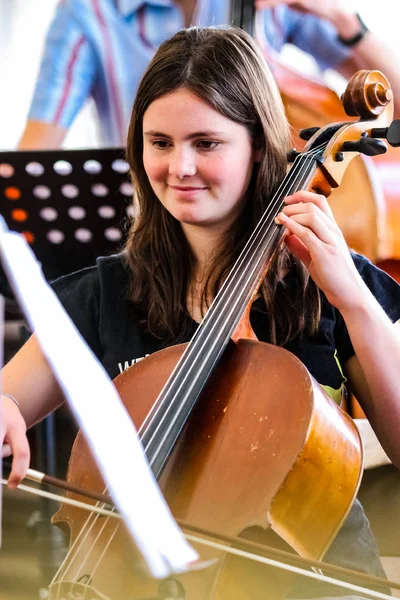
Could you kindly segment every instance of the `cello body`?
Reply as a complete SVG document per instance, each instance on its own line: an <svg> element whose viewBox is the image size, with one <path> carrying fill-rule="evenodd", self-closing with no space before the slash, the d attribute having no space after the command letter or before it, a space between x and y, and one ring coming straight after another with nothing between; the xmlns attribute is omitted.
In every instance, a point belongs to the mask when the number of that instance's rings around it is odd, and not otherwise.
<svg viewBox="0 0 400 600"><path fill-rule="evenodd" d="M159 481L160 486L175 517L202 528L225 535L236 536L249 527L271 528L302 556L321 559L347 515L356 495L362 472L361 441L351 419L329 398L296 357L281 348L253 340L240 340L229 345L203 393L173 451ZM154 598L157 586L139 576L138 559L123 527L103 517L87 517L84 511L63 506L53 519L68 524L71 535L71 550L50 588L50 599L62 598L73 582L78 592L82 581L89 582L92 589L110 600L129 598ZM157 352L136 364L116 378L115 385L138 430L187 345L179 345ZM219 552L198 547L202 560L219 559L216 564L206 570L180 576L179 581L191 600L203 598L230 599L235 588L235 598L255 598L253 589L249 597L246 581L241 592L233 569ZM69 481L83 488L103 492L105 486L83 436L79 433L74 444L69 465ZM265 587L260 587L260 599L265 593ZM337 417L342 423L338 436ZM109 576L117 571L118 577Z"/></svg>

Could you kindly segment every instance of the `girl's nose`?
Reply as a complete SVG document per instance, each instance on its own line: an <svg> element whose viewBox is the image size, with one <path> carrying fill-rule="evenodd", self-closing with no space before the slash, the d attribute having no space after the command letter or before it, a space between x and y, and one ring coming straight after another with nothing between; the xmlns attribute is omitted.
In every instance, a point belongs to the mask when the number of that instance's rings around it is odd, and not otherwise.
<svg viewBox="0 0 400 600"><path fill-rule="evenodd" d="M169 165L169 174L178 178L178 179L182 179L186 177L192 176L196 174L196 162L195 155L192 151L188 150L180 149L176 149L176 150L171 157Z"/></svg>

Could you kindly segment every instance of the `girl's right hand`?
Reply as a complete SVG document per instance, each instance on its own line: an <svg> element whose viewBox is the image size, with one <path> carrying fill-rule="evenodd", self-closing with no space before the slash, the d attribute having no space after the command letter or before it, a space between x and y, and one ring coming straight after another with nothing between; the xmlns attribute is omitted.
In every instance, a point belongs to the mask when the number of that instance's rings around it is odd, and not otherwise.
<svg viewBox="0 0 400 600"><path fill-rule="evenodd" d="M28 440L26 434L27 426L18 406L9 397L1 395L1 430L2 456L4 458L13 455L12 466L12 470L8 479L8 488L15 488L25 476L30 464L30 450Z"/></svg>

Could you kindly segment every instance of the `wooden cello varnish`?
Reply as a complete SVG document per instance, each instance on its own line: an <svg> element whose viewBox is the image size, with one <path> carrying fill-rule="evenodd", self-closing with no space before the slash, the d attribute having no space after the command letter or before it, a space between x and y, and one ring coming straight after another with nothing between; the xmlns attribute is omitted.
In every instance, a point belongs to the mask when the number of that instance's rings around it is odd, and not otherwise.
<svg viewBox="0 0 400 600"><path fill-rule="evenodd" d="M251 526L271 527L302 556L321 558L348 512L356 493L361 475L360 440L350 418L342 413L292 354L278 347L249 340L239 340L235 346L229 347L194 411L160 479L161 488L175 517L217 533L234 536ZM179 345L152 355L117 377L115 383L123 401L138 428L158 395L185 347ZM122 559L128 557L122 527L113 545L125 547L122 557L113 547L97 577L106 597L114 600L112 592L117 593L116 584L106 573L118 567L118 579L124 589L134 587L144 593L148 586L139 577L136 581L129 569L129 559L125 565ZM70 468L75 474L74 483L87 489L103 491L104 484L83 438L80 434L74 444ZM190 598L202 598L204 592L214 588L218 598L232 598L228 587L218 588L218 575L211 570L209 574L199 573L181 578ZM71 519L71 510L64 507L56 516L56 520L67 521L71 527L73 541L87 516L78 511ZM85 555L89 550L105 520L99 519L81 551ZM339 412L344 426L339 436L334 423ZM198 548L204 559L217 555ZM84 457L85 469L79 474L79 465ZM230 579L229 562L224 578ZM103 549L102 544L95 556Z"/></svg>

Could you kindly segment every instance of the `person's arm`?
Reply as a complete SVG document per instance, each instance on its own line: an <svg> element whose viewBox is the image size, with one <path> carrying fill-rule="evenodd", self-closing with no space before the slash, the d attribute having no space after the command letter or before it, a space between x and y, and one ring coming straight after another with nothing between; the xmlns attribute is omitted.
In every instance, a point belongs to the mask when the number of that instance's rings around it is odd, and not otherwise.
<svg viewBox="0 0 400 600"><path fill-rule="evenodd" d="M13 455L12 469L9 479L10 486L15 486L24 476L29 465L30 454L28 442L26 436L26 429L32 426L58 407L64 400L64 396L36 340L34 335L27 342L5 366L2 370L2 394L1 398L2 410L2 432L3 456ZM17 401L19 406L5 395L9 394Z"/></svg>
<svg viewBox="0 0 400 600"><path fill-rule="evenodd" d="M96 72L96 57L94 51L74 15L73 4L67 1L59 4L53 21L48 31L43 55L26 126L18 143L18 149L22 150L33 149L54 149L60 146L68 129L76 116L90 96Z"/></svg>
<svg viewBox="0 0 400 600"><path fill-rule="evenodd" d="M17 484L25 474L29 464L29 449L25 430L45 417L63 403L64 395L50 366L37 340L33 334L26 343L4 367L1 372L2 380L1 392L14 397L19 407L9 398L2 396L2 417L3 432L0 440L3 444L3 456L13 455L12 472L9 480L11 484ZM100 284L98 268L91 267L62 277L52 282L51 286L77 329L92 351L98 359L102 354L99 336L100 308ZM53 323L54 328L58 325Z"/></svg>
<svg viewBox="0 0 400 600"><path fill-rule="evenodd" d="M270 9L282 4L286 5L292 10L288 14L291 18L291 42L306 52L313 56L322 69L333 68L348 80L358 69L380 70L388 79L393 90L395 116L400 116L400 71L397 67L398 60L392 51L371 31L367 31L359 42L353 46L347 46L341 43L337 36L345 40L353 39L361 30L361 25L355 12L348 7L347 3L336 0L283 0L256 0L256 8L261 9Z"/></svg>
<svg viewBox="0 0 400 600"><path fill-rule="evenodd" d="M371 70L379 70L386 76L389 81L393 91L394 101L394 113L395 117L400 117L400 71L398 68L398 61L392 51L372 31L368 30L357 44L351 47L351 54L348 59L337 66L336 70L348 79L358 70L362 69ZM355 14L347 10L336 14L334 20L330 20L336 28L339 36L345 40L353 38L360 30L360 22Z"/></svg>
<svg viewBox="0 0 400 600"><path fill-rule="evenodd" d="M357 309L342 312L356 354L345 363L344 369L351 388L361 405L385 452L396 466L400 469L400 409L398 381L393 375L400 367L400 323L393 324L373 298L370 302Z"/></svg>
<svg viewBox="0 0 400 600"><path fill-rule="evenodd" d="M33 120L29 119L26 125L18 145L18 150L32 150L39 149L43 150L60 148L68 129L55 123L48 123L41 121Z"/></svg>
<svg viewBox="0 0 400 600"><path fill-rule="evenodd" d="M345 363L345 371L351 386L384 449L394 464L400 469L400 326L394 325L358 271L342 234L334 219L332 212L325 197L303 191L284 199L286 205L277 220L289 230L285 242L294 255L304 263L317 286L323 291L328 301L342 316L354 354ZM400 290L396 282L390 280L396 288L396 298L400 296ZM378 289L375 294L382 299L384 292Z"/></svg>

